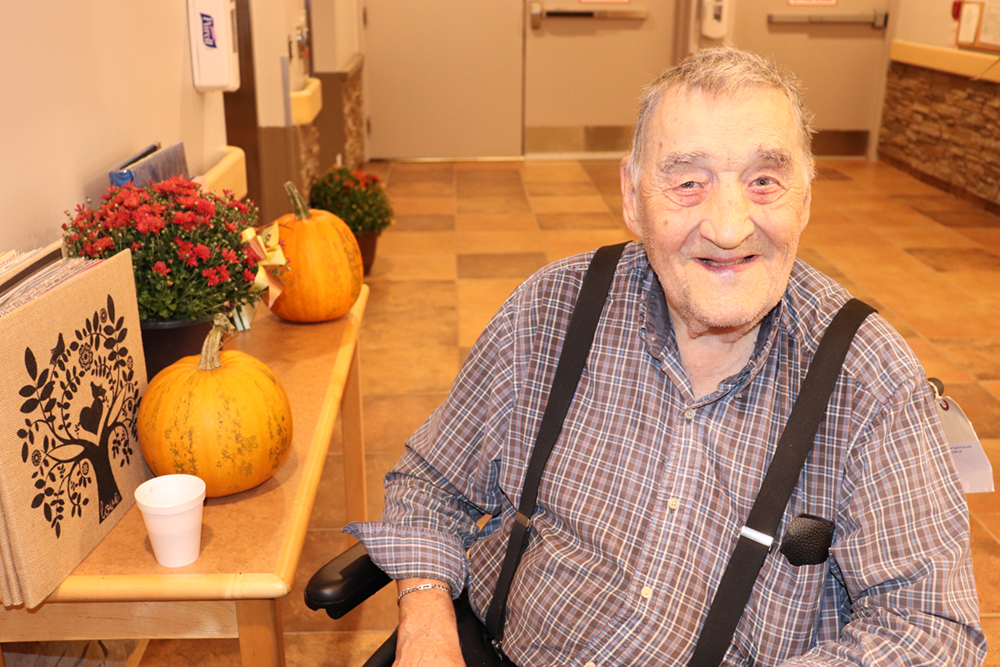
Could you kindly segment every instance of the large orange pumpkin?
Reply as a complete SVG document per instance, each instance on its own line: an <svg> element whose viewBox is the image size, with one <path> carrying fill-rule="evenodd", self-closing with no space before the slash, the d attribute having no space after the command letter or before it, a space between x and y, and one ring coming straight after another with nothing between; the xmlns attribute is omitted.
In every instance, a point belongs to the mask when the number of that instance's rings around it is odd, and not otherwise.
<svg viewBox="0 0 1000 667"><path fill-rule="evenodd" d="M357 241L352 232L340 218L326 211L309 209L292 182L287 182L285 187L293 206L293 212L280 217L276 222L280 227L279 235L285 256L288 260L287 269L280 274L284 284L284 290L271 306L271 311L283 319L296 322L317 322L335 319L347 313L360 293L363 277L362 261Z"/></svg>
<svg viewBox="0 0 1000 667"><path fill-rule="evenodd" d="M208 497L226 496L255 487L270 478L288 457L292 438L292 415L287 395L279 380L267 366L252 356L238 351L220 351L224 330L233 330L226 316L217 316L215 325L207 337L200 356L185 357L159 372L148 385L137 412L138 437L143 456L155 475L182 473L196 475L206 482Z"/></svg>

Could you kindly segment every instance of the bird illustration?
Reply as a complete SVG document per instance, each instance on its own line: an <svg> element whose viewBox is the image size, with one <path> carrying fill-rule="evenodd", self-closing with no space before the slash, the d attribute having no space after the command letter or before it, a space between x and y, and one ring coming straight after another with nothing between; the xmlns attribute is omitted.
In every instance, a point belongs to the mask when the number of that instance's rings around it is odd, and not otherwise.
<svg viewBox="0 0 1000 667"><path fill-rule="evenodd" d="M60 331L58 338L57 345L51 350L52 356L51 355L50 365L54 365L65 352L65 341L62 333Z"/></svg>

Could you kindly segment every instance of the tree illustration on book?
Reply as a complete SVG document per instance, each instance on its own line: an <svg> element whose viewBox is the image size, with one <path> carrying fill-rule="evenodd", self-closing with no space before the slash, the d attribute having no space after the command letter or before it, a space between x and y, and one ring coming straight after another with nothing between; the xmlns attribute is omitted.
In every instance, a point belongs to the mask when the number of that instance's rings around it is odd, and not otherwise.
<svg viewBox="0 0 1000 667"><path fill-rule="evenodd" d="M20 396L25 399L19 410L26 416L24 426L16 434L22 441L21 458L29 467L36 492L31 503L31 508L41 511L58 539L68 506L70 518L83 516L93 498L95 486L99 522L103 522L122 500L114 469L127 466L135 455L131 442L136 436L135 414L138 400L138 385L132 356L124 343L128 332L122 316L116 319L113 298L108 295L106 308L101 308L66 340L61 332L50 352L47 366L40 367L38 357L30 347L25 347L24 364L30 382L21 388Z"/></svg>

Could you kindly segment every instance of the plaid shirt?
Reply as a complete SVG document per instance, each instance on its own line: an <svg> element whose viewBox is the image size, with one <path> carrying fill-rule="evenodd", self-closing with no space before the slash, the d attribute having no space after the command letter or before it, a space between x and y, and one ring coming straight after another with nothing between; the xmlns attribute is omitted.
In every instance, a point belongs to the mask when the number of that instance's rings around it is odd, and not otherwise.
<svg viewBox="0 0 1000 667"><path fill-rule="evenodd" d="M655 665L683 665L689 659L715 590L747 516L822 333L849 293L802 262L795 265L784 299L763 322L751 360L710 395L695 400L681 364L661 288L640 244L630 244L621 259L583 376L542 481L531 536L508 600L504 650L520 667ZM768 555L723 665L980 665L985 655L969 550L967 510L922 369L902 338L876 314L862 325L845 362L824 419L780 527L802 512L828 518L837 525L828 561L794 568L776 549ZM407 451L386 479L386 506L382 521L350 525L346 530L363 540L375 562L394 578L427 577L448 581L456 597L466 585L475 610L483 618L492 594L570 312L589 260L590 254L559 261L533 276L509 298L477 342L446 400L407 442ZM492 515L480 531L476 520Z"/></svg>

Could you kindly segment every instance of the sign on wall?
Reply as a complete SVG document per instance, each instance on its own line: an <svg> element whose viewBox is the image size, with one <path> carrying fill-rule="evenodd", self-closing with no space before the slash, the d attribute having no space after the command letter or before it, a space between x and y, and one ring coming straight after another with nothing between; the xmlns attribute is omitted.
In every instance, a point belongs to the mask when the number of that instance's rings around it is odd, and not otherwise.
<svg viewBox="0 0 1000 667"><path fill-rule="evenodd" d="M970 47L1000 51L1000 0L984 0L975 2L962 2L959 17L959 24L957 40L958 45Z"/></svg>

